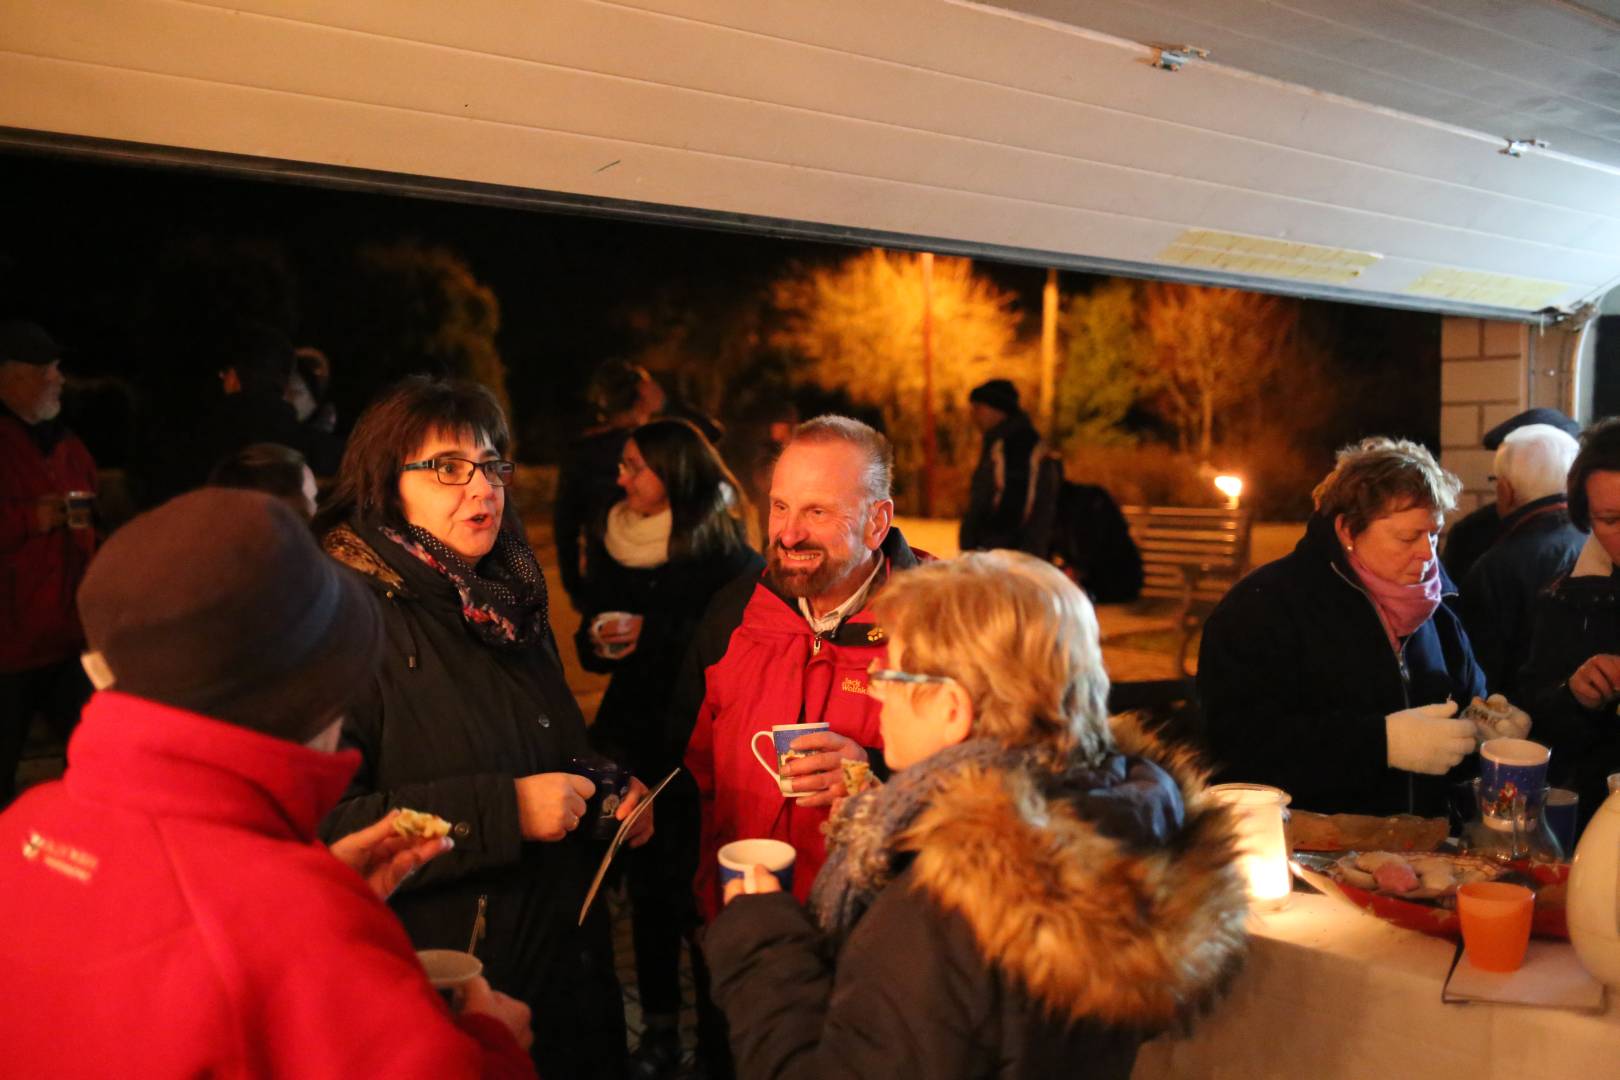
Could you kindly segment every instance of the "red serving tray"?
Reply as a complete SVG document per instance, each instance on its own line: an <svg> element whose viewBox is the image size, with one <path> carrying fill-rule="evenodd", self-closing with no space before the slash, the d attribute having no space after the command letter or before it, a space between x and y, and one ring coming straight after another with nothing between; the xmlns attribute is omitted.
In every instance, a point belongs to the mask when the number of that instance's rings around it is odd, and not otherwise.
<svg viewBox="0 0 1620 1080"><path fill-rule="evenodd" d="M1318 890L1338 895L1384 920L1410 930L1453 941L1461 939L1460 921L1454 906L1443 906L1438 902L1408 900L1372 892L1337 880L1321 869L1296 863L1297 875ZM1569 864L1536 863L1520 860L1503 864L1505 870L1531 880L1538 894L1532 921L1532 935L1567 940L1569 936L1562 891L1544 901L1540 891L1546 887L1565 885L1569 872Z"/></svg>

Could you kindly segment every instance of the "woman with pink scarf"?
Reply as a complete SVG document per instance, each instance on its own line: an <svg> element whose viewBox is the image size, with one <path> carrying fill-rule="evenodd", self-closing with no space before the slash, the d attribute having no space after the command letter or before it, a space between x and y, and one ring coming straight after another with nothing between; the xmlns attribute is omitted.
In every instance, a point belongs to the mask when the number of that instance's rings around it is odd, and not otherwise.
<svg viewBox="0 0 1620 1080"><path fill-rule="evenodd" d="M1454 509L1461 482L1419 444L1375 436L1340 451L1335 468L1313 491L1315 510L1294 552L1251 573L1224 598L1204 627L1197 679L1213 760L1220 779L1274 784L1292 793L1294 806L1321 812L1445 814L1448 775L1475 749L1475 727L1456 713L1487 688L1461 624L1450 605L1456 593L1436 555L1444 515ZM1516 712L1514 735L1529 728L1528 717Z"/></svg>

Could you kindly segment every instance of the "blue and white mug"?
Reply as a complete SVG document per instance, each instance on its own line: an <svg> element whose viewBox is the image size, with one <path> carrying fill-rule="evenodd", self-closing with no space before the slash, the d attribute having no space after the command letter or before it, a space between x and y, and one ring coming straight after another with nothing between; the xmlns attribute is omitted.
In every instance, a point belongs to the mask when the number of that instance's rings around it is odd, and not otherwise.
<svg viewBox="0 0 1620 1080"><path fill-rule="evenodd" d="M1522 820L1529 806L1538 806L1546 788L1550 751L1549 747L1524 739L1498 738L1485 741L1480 748L1481 814L1486 825L1501 832L1514 829L1515 818Z"/></svg>
<svg viewBox="0 0 1620 1080"><path fill-rule="evenodd" d="M802 798L816 793L792 791L792 777L784 775L785 766L795 758L811 756L812 751L796 751L791 749L791 743L801 736L831 730L828 722L775 725L768 731L756 731L751 739L751 749L756 759L777 784L782 795L788 798ZM774 751L774 765L759 753L757 743L762 736L772 740Z"/></svg>
<svg viewBox="0 0 1620 1080"><path fill-rule="evenodd" d="M722 893L729 881L744 877L748 869L755 865L764 865L778 881L784 892L791 892L793 884L793 868L796 858L796 851L792 846L782 841L771 839L744 839L725 844L718 851L719 882Z"/></svg>

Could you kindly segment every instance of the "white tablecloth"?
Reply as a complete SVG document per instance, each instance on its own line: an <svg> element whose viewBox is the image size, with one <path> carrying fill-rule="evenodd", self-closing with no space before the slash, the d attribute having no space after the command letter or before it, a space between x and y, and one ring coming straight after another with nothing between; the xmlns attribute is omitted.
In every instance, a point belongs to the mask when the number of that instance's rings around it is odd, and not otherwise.
<svg viewBox="0 0 1620 1080"><path fill-rule="evenodd" d="M1485 1004L1442 1004L1441 993L1454 951L1450 943L1394 927L1336 898L1296 893L1288 910L1256 917L1250 962L1228 999L1185 1040L1162 1038L1142 1047L1132 1080L1227 1078L1238 1080L1298 1076L1321 1080L1383 1080L1410 1077L1467 1080L1593 1080L1620 1076L1620 1010L1610 989L1603 1016L1540 1008Z"/></svg>

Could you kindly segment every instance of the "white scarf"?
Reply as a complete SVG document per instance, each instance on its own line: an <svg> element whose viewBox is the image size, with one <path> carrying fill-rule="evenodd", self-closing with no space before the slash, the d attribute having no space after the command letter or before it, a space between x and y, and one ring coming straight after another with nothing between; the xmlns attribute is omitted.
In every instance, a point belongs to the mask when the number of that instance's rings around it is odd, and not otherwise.
<svg viewBox="0 0 1620 1080"><path fill-rule="evenodd" d="M609 555L621 566L632 568L649 568L659 566L667 562L672 523L672 511L668 508L653 515L643 515L631 509L622 499L612 507L608 513L604 543Z"/></svg>

